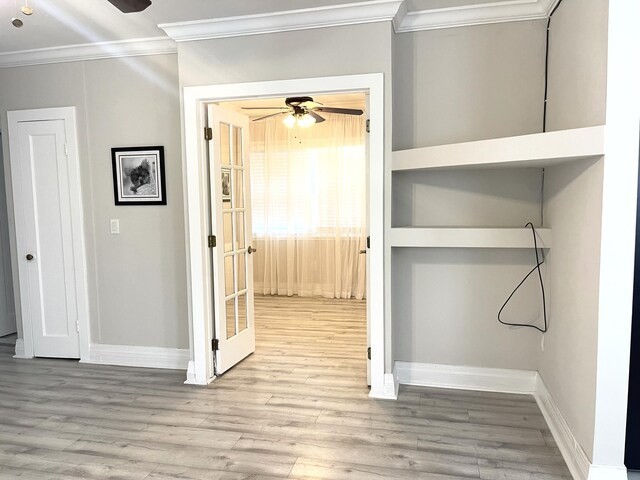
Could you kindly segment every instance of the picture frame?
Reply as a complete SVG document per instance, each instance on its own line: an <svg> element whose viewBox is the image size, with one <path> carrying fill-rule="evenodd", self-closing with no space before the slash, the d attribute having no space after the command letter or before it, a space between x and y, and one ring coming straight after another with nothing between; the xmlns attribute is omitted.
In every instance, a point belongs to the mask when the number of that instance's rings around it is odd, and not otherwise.
<svg viewBox="0 0 640 480"><path fill-rule="evenodd" d="M111 149L115 205L119 206L128 205L167 205L165 174L164 153L164 146L144 146L142 147L116 147Z"/></svg>
<svg viewBox="0 0 640 480"><path fill-rule="evenodd" d="M231 202L231 169L222 169L221 178L221 186L222 198L223 202Z"/></svg>

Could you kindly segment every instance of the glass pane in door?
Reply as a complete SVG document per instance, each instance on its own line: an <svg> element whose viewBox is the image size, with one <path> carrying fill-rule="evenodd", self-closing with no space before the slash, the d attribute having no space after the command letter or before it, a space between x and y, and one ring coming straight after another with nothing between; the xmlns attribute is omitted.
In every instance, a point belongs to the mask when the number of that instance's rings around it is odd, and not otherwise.
<svg viewBox="0 0 640 480"><path fill-rule="evenodd" d="M235 189L234 208L244 208L244 195L243 174L243 170L236 169L235 172Z"/></svg>
<svg viewBox="0 0 640 480"><path fill-rule="evenodd" d="M231 165L230 150L230 126L225 123L220 123L220 160L223 165Z"/></svg>
<svg viewBox="0 0 640 480"><path fill-rule="evenodd" d="M237 307L238 309L238 332L244 331L247 327L247 323L246 300L246 294L244 293L237 297L238 303Z"/></svg>
<svg viewBox="0 0 640 480"><path fill-rule="evenodd" d="M238 265L238 274L237 272L238 280L238 291L243 291L246 287L246 264L245 259L247 254L243 252L239 252L237 255Z"/></svg>
<svg viewBox="0 0 640 480"><path fill-rule="evenodd" d="M234 255L229 255L224 258L225 282L225 296L232 295L235 291L234 280Z"/></svg>
<svg viewBox="0 0 640 480"><path fill-rule="evenodd" d="M242 138L242 128L238 127L233 127L233 133L234 155L234 164L239 166L243 166L243 161Z"/></svg>
<svg viewBox="0 0 640 480"><path fill-rule="evenodd" d="M245 236L245 217L244 212L236 212L236 222L237 228L236 232L237 236L237 245L236 249L244 249L246 245Z"/></svg>
<svg viewBox="0 0 640 480"><path fill-rule="evenodd" d="M226 301L226 334L228 339L236 335L235 310L235 299L233 298Z"/></svg>
<svg viewBox="0 0 640 480"><path fill-rule="evenodd" d="M225 253L233 251L233 226L232 213L223 213L223 233L224 251Z"/></svg>

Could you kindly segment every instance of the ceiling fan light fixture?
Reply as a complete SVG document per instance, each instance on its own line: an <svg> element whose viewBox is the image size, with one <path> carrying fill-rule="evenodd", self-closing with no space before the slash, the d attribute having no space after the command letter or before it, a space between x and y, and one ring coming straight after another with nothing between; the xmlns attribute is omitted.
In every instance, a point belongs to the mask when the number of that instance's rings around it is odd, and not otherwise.
<svg viewBox="0 0 640 480"><path fill-rule="evenodd" d="M288 127L288 128L292 128L295 126L296 122L296 117L292 114L287 115L283 120L284 125Z"/></svg>
<svg viewBox="0 0 640 480"><path fill-rule="evenodd" d="M33 14L33 9L28 4L28 0L25 0L24 4L20 9L20 10L24 15L29 16Z"/></svg>
<svg viewBox="0 0 640 480"><path fill-rule="evenodd" d="M316 119L312 116L308 114L304 114L304 115L298 118L297 121L298 126L302 127L303 128L308 128L312 126L316 123Z"/></svg>

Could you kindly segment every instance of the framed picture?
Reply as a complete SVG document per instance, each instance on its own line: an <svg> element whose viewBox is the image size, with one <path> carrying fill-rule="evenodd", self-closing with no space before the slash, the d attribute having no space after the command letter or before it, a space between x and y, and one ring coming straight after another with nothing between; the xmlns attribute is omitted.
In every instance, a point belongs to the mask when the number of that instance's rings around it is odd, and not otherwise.
<svg viewBox="0 0 640 480"><path fill-rule="evenodd" d="M223 202L231 202L231 171L227 169L222 169L221 179L222 197Z"/></svg>
<svg viewBox="0 0 640 480"><path fill-rule="evenodd" d="M164 160L164 150L162 145L152 147L120 147L111 149L112 159L115 205L166 205L167 201L166 196Z"/></svg>

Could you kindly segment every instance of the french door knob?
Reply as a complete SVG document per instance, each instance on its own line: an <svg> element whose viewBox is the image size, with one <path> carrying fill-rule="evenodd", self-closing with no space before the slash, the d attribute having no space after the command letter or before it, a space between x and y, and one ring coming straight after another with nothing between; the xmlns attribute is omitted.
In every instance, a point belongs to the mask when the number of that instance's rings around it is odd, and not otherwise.
<svg viewBox="0 0 640 480"><path fill-rule="evenodd" d="M248 254L251 254L257 251L257 249L250 246L249 246L247 250Z"/></svg>
<svg viewBox="0 0 640 480"><path fill-rule="evenodd" d="M27 261L32 261L34 257L32 254L27 254L26 257Z"/></svg>

